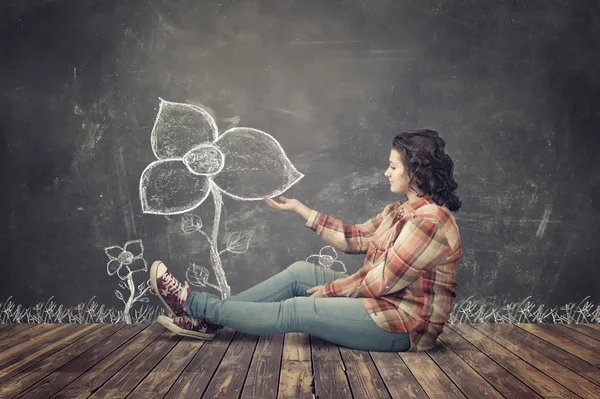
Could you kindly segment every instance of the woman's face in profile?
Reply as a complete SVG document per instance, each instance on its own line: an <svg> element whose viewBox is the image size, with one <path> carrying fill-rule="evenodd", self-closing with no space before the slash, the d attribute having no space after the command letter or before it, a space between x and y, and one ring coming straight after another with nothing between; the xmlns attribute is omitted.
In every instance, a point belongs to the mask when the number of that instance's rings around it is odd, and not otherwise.
<svg viewBox="0 0 600 399"><path fill-rule="evenodd" d="M389 160L389 166L384 174L388 179L390 184L390 188L391 192L399 194L407 194L409 190L408 186L410 179L401 160L400 153L393 148L390 153Z"/></svg>

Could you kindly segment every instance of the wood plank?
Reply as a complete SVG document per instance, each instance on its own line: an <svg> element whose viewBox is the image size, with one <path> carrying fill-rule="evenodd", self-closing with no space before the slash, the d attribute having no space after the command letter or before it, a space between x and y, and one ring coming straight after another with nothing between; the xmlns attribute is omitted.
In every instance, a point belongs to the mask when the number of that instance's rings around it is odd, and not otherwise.
<svg viewBox="0 0 600 399"><path fill-rule="evenodd" d="M0 397L43 397L70 398L84 397L101 398L195 397L290 398L382 398L513 397L600 397L600 365L588 361L598 360L600 329L591 324L547 325L535 324L493 324L449 325L439 337L440 343L436 349L421 353L405 352L395 353L359 351L338 346L308 334L294 333L257 337L225 329L209 342L179 337L156 324L155 331L138 327L138 332L123 333L136 325L90 325L68 324L22 325L4 325L5 339L17 343L17 349L8 347L0 356L0 389ZM122 329L118 344L110 333Z"/></svg>
<svg viewBox="0 0 600 399"><path fill-rule="evenodd" d="M192 360L183 371L164 399L185 398L200 398L208 385L223 356L230 345L235 335L236 331L229 328L225 328L218 332L213 340L204 344L198 351Z"/></svg>
<svg viewBox="0 0 600 399"><path fill-rule="evenodd" d="M123 398L127 396L150 372L173 347L180 341L181 337L171 333L165 329L161 335L150 345L148 345L121 369L117 372L90 397L96 399L103 398L112 399Z"/></svg>
<svg viewBox="0 0 600 399"><path fill-rule="evenodd" d="M555 361L593 382L600 386L600 370L587 362L575 356L568 352L563 350L548 342L518 327L517 325L507 324L506 327L511 338L522 342L526 345L538 351L551 358Z"/></svg>
<svg viewBox="0 0 600 399"><path fill-rule="evenodd" d="M150 398L163 398L177 379L181 373L191 361L198 351L208 341L187 337L181 337L175 346L133 391L128 397L145 399Z"/></svg>
<svg viewBox="0 0 600 399"><path fill-rule="evenodd" d="M579 398L578 396L512 353L477 330L472 325L460 324L452 324L451 328L462 336L495 361L533 389L543 397Z"/></svg>
<svg viewBox="0 0 600 399"><path fill-rule="evenodd" d="M38 324L33 326L18 333L19 334L12 335L1 341L0 342L0 354L4 355L7 350L12 349L20 344L33 338L38 338L42 335L49 333L53 330L61 328L66 328L69 324L62 324L57 323L53 324ZM0 356L0 363L2 359L2 356ZM20 347L23 348L24 346Z"/></svg>
<svg viewBox="0 0 600 399"><path fill-rule="evenodd" d="M258 336L237 332L207 388L203 397L208 398L225 397L223 398L238 397L241 391L248 372L248 369L258 341Z"/></svg>
<svg viewBox="0 0 600 399"><path fill-rule="evenodd" d="M22 374L23 370L27 369L35 365L39 362L51 356L55 353L60 351L64 348L83 337L89 333L101 327L101 324L89 324L85 325L79 325L68 335L51 343L42 346L32 353L20 355L18 360L9 366L5 366L0 369L0 384L1 384L13 376L18 373ZM0 385L0 392L2 392L2 388ZM22 380L22 375L18 378Z"/></svg>
<svg viewBox="0 0 600 399"><path fill-rule="evenodd" d="M352 396L348 380L346 374L346 370L342 360L338 346L315 336L311 335L311 344L313 364L315 393L318 398L335 399L344 399L351 398Z"/></svg>
<svg viewBox="0 0 600 399"><path fill-rule="evenodd" d="M430 398L434 399L441 398L467 398L435 363L426 352L398 352L401 358Z"/></svg>
<svg viewBox="0 0 600 399"><path fill-rule="evenodd" d="M515 324L515 325L564 350L580 358L597 367L600 367L600 360L596 354L592 351L567 338L562 335L545 328L537 324Z"/></svg>
<svg viewBox="0 0 600 399"><path fill-rule="evenodd" d="M588 398L592 399L600 397L600 387L592 383L586 379L555 361L518 340L513 338L508 332L508 328L504 325L500 324L478 324L472 326L539 370L543 372L573 392L584 398Z"/></svg>
<svg viewBox="0 0 600 399"><path fill-rule="evenodd" d="M600 323L591 323L587 324L589 327L597 330L600 330Z"/></svg>
<svg viewBox="0 0 600 399"><path fill-rule="evenodd" d="M570 329L565 326L561 324L540 324L542 327L561 335L565 336L578 344L587 348L595 353L598 359L598 363L597 366L600 365L600 342L595 339L577 331Z"/></svg>
<svg viewBox="0 0 600 399"><path fill-rule="evenodd" d="M563 326L579 332L597 340L600 341L600 330L595 329L593 328L588 324L562 324ZM600 345L600 342L597 342L597 345Z"/></svg>
<svg viewBox="0 0 600 399"><path fill-rule="evenodd" d="M32 328L35 324L14 323L16 324L4 324L0 325L0 341L11 336L19 334L27 329Z"/></svg>
<svg viewBox="0 0 600 399"><path fill-rule="evenodd" d="M28 325L24 323L12 323L10 324L0 324L0 337L2 332L9 330L19 325Z"/></svg>
<svg viewBox="0 0 600 399"><path fill-rule="evenodd" d="M24 391L36 383L93 346L115 332L124 327L124 325L111 324L113 325L96 325L99 327L87 335L48 357L24 371L19 372L16 378L13 378L0 386L0 397L11 397ZM84 331L84 329L80 329L79 332Z"/></svg>
<svg viewBox="0 0 600 399"><path fill-rule="evenodd" d="M339 347L343 361L347 371L347 375L353 395L354 399L391 398L389 393L375 364L368 351L351 349L343 347Z"/></svg>
<svg viewBox="0 0 600 399"><path fill-rule="evenodd" d="M285 336L281 366L280 377L278 389L278 399L309 399L313 398L313 388L312 365L310 349L310 338L309 334L301 333L287 333Z"/></svg>
<svg viewBox="0 0 600 399"><path fill-rule="evenodd" d="M76 398L87 398L145 348L150 345L165 331L164 327L156 323L151 325L145 324L143 326L147 327L140 331L123 345L117 348L105 357L99 361L55 395L54 397L71 399Z"/></svg>
<svg viewBox="0 0 600 399"><path fill-rule="evenodd" d="M58 369L38 382L29 389L16 397L21 398L32 398L49 397L53 395L69 384L117 348L125 343L139 332L147 327L147 325L135 324L130 324L121 329L90 349Z"/></svg>
<svg viewBox="0 0 600 399"><path fill-rule="evenodd" d="M42 347L46 345L57 341L69 335L77 329L77 325L62 324L64 325L54 325L49 329L39 335L22 342L12 347L3 350L0 354L0 367L3 368L8 367L35 352Z"/></svg>
<svg viewBox="0 0 600 399"><path fill-rule="evenodd" d="M376 352L372 351L370 354L389 393L392 398L397 398L428 399L427 395L419 383L399 356L397 352Z"/></svg>
<svg viewBox="0 0 600 399"><path fill-rule="evenodd" d="M264 336L259 337L258 343L243 388L241 398L244 399L261 398L262 399L277 398L282 353L285 334L278 334L274 335Z"/></svg>
<svg viewBox="0 0 600 399"><path fill-rule="evenodd" d="M432 359L462 392L467 398L490 398L503 399L504 397L490 384L446 345L441 341L436 349L427 352Z"/></svg>
<svg viewBox="0 0 600 399"><path fill-rule="evenodd" d="M507 398L541 398L539 395L518 379L483 353L467 340L450 328L446 327L438 337L438 340L448 347L484 378L504 396Z"/></svg>

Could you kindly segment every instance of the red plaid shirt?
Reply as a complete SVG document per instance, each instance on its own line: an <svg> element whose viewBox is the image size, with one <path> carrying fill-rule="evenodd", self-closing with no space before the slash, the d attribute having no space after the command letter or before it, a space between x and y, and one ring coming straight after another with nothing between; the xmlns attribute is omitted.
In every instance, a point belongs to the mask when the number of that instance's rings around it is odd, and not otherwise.
<svg viewBox="0 0 600 399"><path fill-rule="evenodd" d="M410 351L424 351L434 347L435 342L450 314L457 284L454 279L456 263L462 255L459 231L454 218L447 207L437 205L430 197L424 197L409 205L406 200L386 206L383 212L363 224L348 225L339 220L313 210L306 224L336 249L348 253L366 253L363 267L353 275L339 279L325 285L327 297L345 297L362 298L366 309L377 324L387 331L410 333Z"/></svg>

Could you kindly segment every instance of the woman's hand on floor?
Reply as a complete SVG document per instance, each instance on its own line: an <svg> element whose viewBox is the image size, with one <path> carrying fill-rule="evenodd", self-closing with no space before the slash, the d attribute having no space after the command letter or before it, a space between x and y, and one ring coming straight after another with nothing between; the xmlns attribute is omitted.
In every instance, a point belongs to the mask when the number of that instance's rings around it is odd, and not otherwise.
<svg viewBox="0 0 600 399"><path fill-rule="evenodd" d="M307 293L311 294L310 297L317 298L327 298L326 291L324 285L320 285L311 288L307 290Z"/></svg>

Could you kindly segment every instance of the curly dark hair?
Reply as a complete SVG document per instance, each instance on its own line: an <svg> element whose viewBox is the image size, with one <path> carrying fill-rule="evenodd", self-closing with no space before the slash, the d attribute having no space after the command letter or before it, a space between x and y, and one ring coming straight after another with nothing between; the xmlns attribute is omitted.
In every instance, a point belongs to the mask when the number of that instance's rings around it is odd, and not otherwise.
<svg viewBox="0 0 600 399"><path fill-rule="evenodd" d="M441 206L445 205L451 212L457 212L462 207L462 202L454 191L459 187L453 176L454 163L449 155L445 153L445 140L440 137L437 131L426 129L401 132L396 135L392 142L392 148L398 152L405 167L410 177L409 187L416 185L423 193L419 198L429 194L433 201Z"/></svg>

